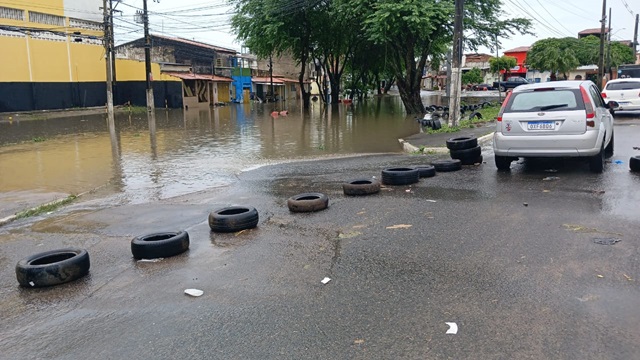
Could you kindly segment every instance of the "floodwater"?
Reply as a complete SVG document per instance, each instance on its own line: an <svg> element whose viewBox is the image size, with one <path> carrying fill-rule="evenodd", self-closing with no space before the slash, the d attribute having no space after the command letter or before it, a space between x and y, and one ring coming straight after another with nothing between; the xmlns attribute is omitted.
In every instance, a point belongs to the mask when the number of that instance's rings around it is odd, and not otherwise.
<svg viewBox="0 0 640 360"><path fill-rule="evenodd" d="M234 104L224 107L183 110L157 110L154 132L145 112L137 114L126 112L117 113L114 127L110 130L105 114L22 121L0 122L0 192L30 191L77 194L101 187L123 194L126 201L136 203L168 198L209 188L225 185L235 181L237 172L265 164L336 155L387 152L401 152L397 139L419 132L419 126L412 116L405 116L399 96L372 99L358 104L327 107L314 103L309 111L305 112L297 104L287 103L288 115L275 117L270 114L276 105L283 109L282 104Z"/></svg>

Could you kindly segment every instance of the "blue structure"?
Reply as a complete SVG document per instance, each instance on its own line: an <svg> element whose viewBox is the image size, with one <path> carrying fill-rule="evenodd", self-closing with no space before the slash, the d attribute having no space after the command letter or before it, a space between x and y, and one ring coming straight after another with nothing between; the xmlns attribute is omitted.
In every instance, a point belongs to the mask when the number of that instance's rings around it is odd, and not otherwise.
<svg viewBox="0 0 640 360"><path fill-rule="evenodd" d="M245 68L234 67L231 72L232 81L232 85L234 88L235 97L231 101L238 103L242 103L245 101L245 97L247 97L246 101L248 101L252 87L251 74L251 69Z"/></svg>

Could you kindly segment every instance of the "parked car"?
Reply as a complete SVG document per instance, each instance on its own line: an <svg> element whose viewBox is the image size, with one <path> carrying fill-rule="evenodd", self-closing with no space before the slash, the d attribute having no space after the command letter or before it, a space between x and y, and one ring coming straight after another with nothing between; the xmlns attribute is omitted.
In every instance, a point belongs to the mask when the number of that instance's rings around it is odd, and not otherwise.
<svg viewBox="0 0 640 360"><path fill-rule="evenodd" d="M623 79L616 79L608 81L604 89L601 94L604 99L616 101L619 105L619 110L640 110L640 78L625 78ZM612 109L609 111L613 114L616 111Z"/></svg>
<svg viewBox="0 0 640 360"><path fill-rule="evenodd" d="M487 90L494 90L493 86L490 84L482 83L484 84L476 84L472 86L472 90L475 91L482 91L486 89Z"/></svg>
<svg viewBox="0 0 640 360"><path fill-rule="evenodd" d="M614 143L613 117L608 110L617 110L618 104L614 101L605 103L594 83L590 81L558 81L518 86L508 94L498 114L493 141L496 167L500 170L509 170L511 162L519 157L579 157L588 159L591 172L603 172L605 153L612 156Z"/></svg>
<svg viewBox="0 0 640 360"><path fill-rule="evenodd" d="M532 83L528 80L524 78L516 76L510 76L512 77L508 77L505 81L502 81L494 82L492 86L502 92L506 91L508 89L512 89L518 86L523 85L530 84Z"/></svg>

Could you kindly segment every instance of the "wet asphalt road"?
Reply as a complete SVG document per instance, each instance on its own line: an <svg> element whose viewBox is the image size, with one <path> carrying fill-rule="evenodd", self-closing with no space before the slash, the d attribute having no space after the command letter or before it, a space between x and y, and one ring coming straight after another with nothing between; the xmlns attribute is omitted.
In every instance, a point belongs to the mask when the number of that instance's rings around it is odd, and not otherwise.
<svg viewBox="0 0 640 360"><path fill-rule="evenodd" d="M436 157L391 154L325 160L270 166L240 174L237 184L149 204L109 206L111 199L95 194L48 216L16 222L0 228L0 358L7 359L396 359L640 359L640 216L638 212L640 176L628 171L628 156L640 154L640 119L628 117L616 125L616 153L602 175L590 174L586 163L566 161L530 161L514 164L510 173L497 173L489 146L482 151L487 163L423 180L411 186L388 187L375 196L351 198L342 195L341 182L359 177L380 176L380 169L389 166L423 164ZM67 246L88 248L92 259L90 275L76 282L45 289L21 289L15 280L14 263L32 253ZM135 262L130 256L131 237L161 230L188 230L192 241L189 252L154 263ZM206 218L211 210L231 204L252 205L260 211L259 228L237 234L210 234ZM312 214L291 214L286 207L286 197L311 190L329 194L330 209ZM622 241L612 246L595 244L594 238L618 238ZM182 292L189 287L204 290L204 296L193 299ZM456 322L459 328L457 335L446 334L447 322ZM327 285L319 283L325 276L332 279ZM395 224L412 226L387 229Z"/></svg>

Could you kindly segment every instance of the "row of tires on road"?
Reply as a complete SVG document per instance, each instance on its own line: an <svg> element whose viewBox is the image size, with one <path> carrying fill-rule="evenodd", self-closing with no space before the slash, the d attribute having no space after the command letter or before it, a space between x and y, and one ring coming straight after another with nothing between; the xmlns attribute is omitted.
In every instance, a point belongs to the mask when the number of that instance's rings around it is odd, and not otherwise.
<svg viewBox="0 0 640 360"><path fill-rule="evenodd" d="M15 270L18 283L25 287L44 287L62 284L82 278L90 272L90 257L87 249L75 248L65 248L38 253L27 257L17 263ZM406 167L383 168L380 181L374 178L366 179L358 179L346 182L342 185L344 194L350 196L358 196L374 194L380 191L382 185L406 185L416 183L422 178L434 177L437 172L447 172L460 170L463 163L460 159L435 160L431 164ZM190 238L186 230L176 232L162 232L138 236L131 240L131 251L134 259L154 259L171 257L189 250ZM232 233L254 228L258 225L259 215L256 208L247 206L229 206L209 212L208 223L211 231L218 233ZM296 213L321 211L329 206L329 198L325 193L311 192L296 195L289 198L286 203L290 211Z"/></svg>

